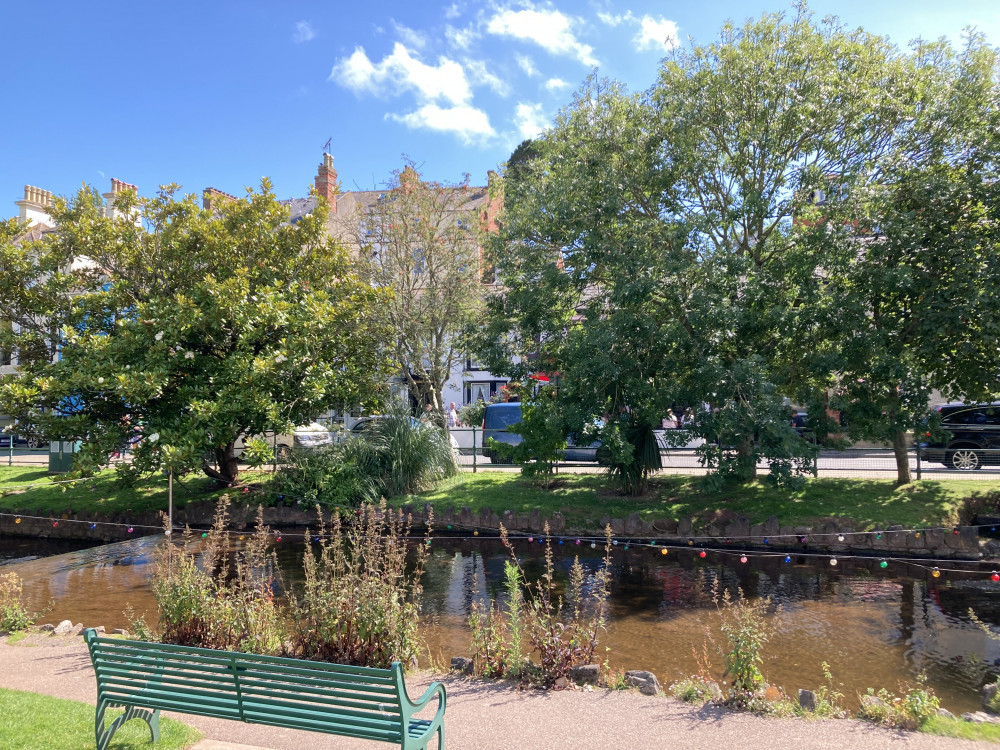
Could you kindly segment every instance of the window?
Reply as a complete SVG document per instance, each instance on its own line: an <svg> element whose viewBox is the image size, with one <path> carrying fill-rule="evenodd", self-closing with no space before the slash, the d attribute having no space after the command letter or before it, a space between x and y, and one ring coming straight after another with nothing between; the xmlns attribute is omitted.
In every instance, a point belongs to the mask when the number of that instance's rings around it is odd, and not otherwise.
<svg viewBox="0 0 1000 750"><path fill-rule="evenodd" d="M493 380L489 381L465 381L465 404L470 404L480 400L488 402L502 389L507 385L507 380Z"/></svg>

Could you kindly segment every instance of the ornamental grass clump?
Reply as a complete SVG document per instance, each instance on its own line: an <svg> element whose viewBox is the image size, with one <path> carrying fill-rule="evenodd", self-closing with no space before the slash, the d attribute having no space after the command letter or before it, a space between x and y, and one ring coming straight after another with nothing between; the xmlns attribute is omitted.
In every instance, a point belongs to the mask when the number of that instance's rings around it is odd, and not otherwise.
<svg viewBox="0 0 1000 750"><path fill-rule="evenodd" d="M230 498L225 494L219 501L212 526L202 540L186 528L179 546L169 541L158 550L153 585L159 616L159 639L165 643L264 654L281 654L284 649L285 631L283 615L275 599L274 591L279 574L277 562L270 546L271 531L263 522L262 508L258 508L255 531L247 536L243 548L233 549L228 529Z"/></svg>
<svg viewBox="0 0 1000 750"><path fill-rule="evenodd" d="M346 664L386 668L397 660L408 668L415 665L420 646L418 630L423 574L430 541L431 518L427 524L427 536L416 547L412 567L407 566L408 538L410 534L410 519L387 507L384 500L377 505L365 504L345 523L335 514L328 526L319 512L319 531L314 545L305 551L303 561L304 584L293 613L294 620L293 653L297 657Z"/></svg>

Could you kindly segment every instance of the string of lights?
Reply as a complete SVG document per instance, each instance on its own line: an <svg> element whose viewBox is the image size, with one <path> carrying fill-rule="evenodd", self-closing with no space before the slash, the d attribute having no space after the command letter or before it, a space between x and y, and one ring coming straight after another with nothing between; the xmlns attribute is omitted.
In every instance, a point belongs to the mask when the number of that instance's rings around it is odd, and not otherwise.
<svg viewBox="0 0 1000 750"><path fill-rule="evenodd" d="M630 538L611 540L612 548L627 551L632 549L657 551L660 556L666 556L672 551L676 553L688 553L708 563L739 560L740 565L745 565L756 559L779 559L786 564L801 564L805 561L827 561L833 569L846 562L862 562L870 566L876 559L880 569L887 569L890 564L903 565L923 571L936 580L946 574L988 577L993 583L1000 582L1000 573L996 570L983 570L981 561L941 558L865 555L798 550L790 552L742 549L725 546L706 546L691 539L685 544L664 540ZM138 530L158 530L168 535L185 531L186 527L176 526L167 530L160 526L104 521L93 521L0 512L0 518L13 518L16 525L24 519L46 522L57 528L60 524L89 524L92 531L101 526L124 528L129 535ZM545 535L528 532L508 532L507 537L511 543L548 544L555 546L588 546L592 549L605 546L606 536ZM446 539L452 541L499 539L498 530L452 524L446 524L444 531L471 531L471 535L449 533ZM276 544L286 539L320 542L322 537L308 530L287 532L272 530L268 533ZM428 536L409 535L406 540L431 545L434 540ZM250 532L238 530L226 530L222 532L243 541ZM207 538L210 533L206 530L200 530L200 538ZM743 539L726 539L726 544Z"/></svg>

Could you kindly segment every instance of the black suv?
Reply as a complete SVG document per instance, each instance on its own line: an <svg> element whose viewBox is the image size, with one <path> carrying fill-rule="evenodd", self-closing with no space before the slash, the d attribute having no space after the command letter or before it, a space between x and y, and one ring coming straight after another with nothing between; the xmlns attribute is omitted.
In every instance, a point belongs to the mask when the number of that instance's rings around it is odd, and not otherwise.
<svg viewBox="0 0 1000 750"><path fill-rule="evenodd" d="M1000 464L1000 401L989 404L948 404L937 406L936 410L941 417L940 429L951 435L946 441L921 443L922 456L924 460L941 463L950 468L966 471L976 470L987 464ZM930 432L926 432L924 438L930 440L935 436Z"/></svg>

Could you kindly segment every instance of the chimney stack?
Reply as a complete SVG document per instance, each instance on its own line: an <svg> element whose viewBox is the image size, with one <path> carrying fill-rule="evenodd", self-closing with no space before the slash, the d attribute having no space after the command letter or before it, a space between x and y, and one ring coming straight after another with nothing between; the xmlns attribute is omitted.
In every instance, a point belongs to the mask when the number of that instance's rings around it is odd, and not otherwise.
<svg viewBox="0 0 1000 750"><path fill-rule="evenodd" d="M19 222L24 223L34 222L52 226L53 222L48 212L52 204L52 192L28 185L24 185L24 199L15 202L19 209Z"/></svg>
<svg viewBox="0 0 1000 750"><path fill-rule="evenodd" d="M213 187L209 187L203 190L203 208L210 211L214 210L223 200L237 200L235 196L224 192Z"/></svg>
<svg viewBox="0 0 1000 750"><path fill-rule="evenodd" d="M339 191L339 187L337 181L337 173L333 165L333 155L324 152L323 157L324 161L319 167L315 182L316 192L327 200L330 210L331 215L337 213L337 203L336 199Z"/></svg>
<svg viewBox="0 0 1000 750"><path fill-rule="evenodd" d="M105 211L105 217L113 219L124 215L117 207L118 199L127 192L131 192L137 195L137 186L114 178L111 179L111 191L102 195L106 202ZM133 207L130 217L137 225L141 222L137 208Z"/></svg>

